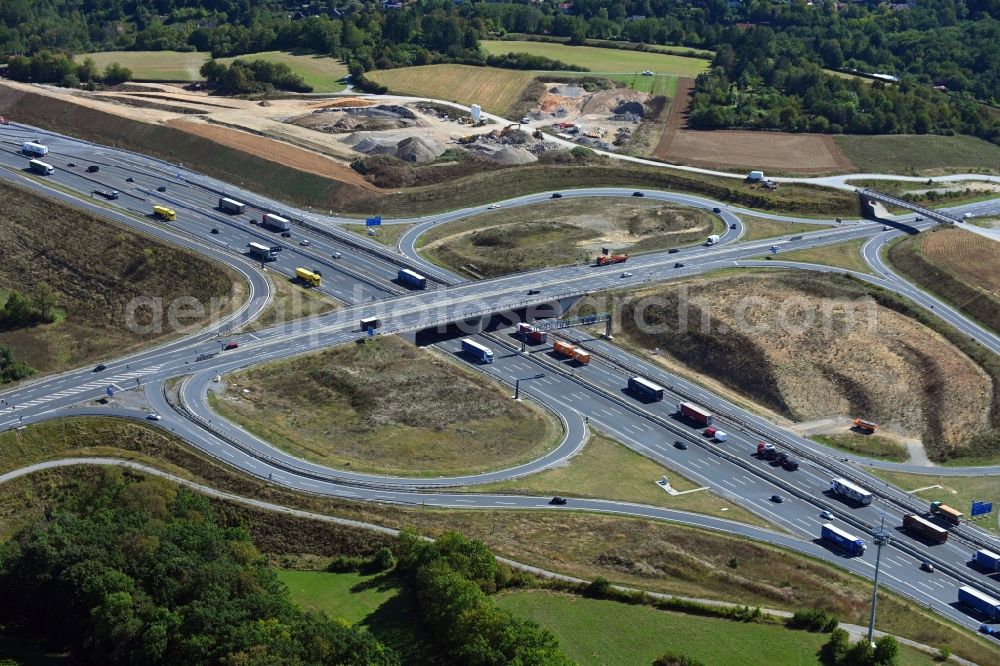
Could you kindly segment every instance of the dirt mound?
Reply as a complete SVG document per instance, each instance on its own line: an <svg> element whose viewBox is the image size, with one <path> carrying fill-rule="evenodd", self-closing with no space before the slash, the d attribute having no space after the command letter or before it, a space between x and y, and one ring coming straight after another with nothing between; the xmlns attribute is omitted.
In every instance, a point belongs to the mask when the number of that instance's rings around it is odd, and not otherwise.
<svg viewBox="0 0 1000 666"><path fill-rule="evenodd" d="M399 142L396 146L395 156L404 161L415 163L419 163L431 161L444 152L444 147L434 140L417 137L410 137Z"/></svg>
<svg viewBox="0 0 1000 666"><path fill-rule="evenodd" d="M337 109L341 108L358 107L367 107L376 104L374 101L357 98L347 98L329 102L322 102L309 105L309 107L321 109L324 108L333 108Z"/></svg>
<svg viewBox="0 0 1000 666"><path fill-rule="evenodd" d="M627 103L636 102L640 104L647 101L652 97L648 94L628 89L617 88L610 90L595 92L586 99L580 109L581 115L602 114L611 114L615 108Z"/></svg>
<svg viewBox="0 0 1000 666"><path fill-rule="evenodd" d="M642 103L635 101L625 101L613 109L612 110L614 114L629 114L636 115L641 117L645 115L645 108Z"/></svg>

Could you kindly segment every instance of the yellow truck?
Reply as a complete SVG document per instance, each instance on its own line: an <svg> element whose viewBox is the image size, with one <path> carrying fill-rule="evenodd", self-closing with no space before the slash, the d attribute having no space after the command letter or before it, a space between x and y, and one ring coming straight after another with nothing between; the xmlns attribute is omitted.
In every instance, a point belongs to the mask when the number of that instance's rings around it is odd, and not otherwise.
<svg viewBox="0 0 1000 666"><path fill-rule="evenodd" d="M321 284L321 274L308 269L299 267L295 272L296 278L306 284L313 287L319 287Z"/></svg>
<svg viewBox="0 0 1000 666"><path fill-rule="evenodd" d="M174 221L176 218L176 212L172 209L164 206L154 205L153 210L154 215L168 221Z"/></svg>

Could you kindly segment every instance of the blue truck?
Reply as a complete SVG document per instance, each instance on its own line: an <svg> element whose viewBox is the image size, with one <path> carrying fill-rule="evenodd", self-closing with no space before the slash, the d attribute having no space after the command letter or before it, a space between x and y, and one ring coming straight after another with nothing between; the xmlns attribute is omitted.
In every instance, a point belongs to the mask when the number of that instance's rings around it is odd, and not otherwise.
<svg viewBox="0 0 1000 666"><path fill-rule="evenodd" d="M981 549L972 554L972 564L991 573L996 572L1000 572L1000 554L985 549Z"/></svg>
<svg viewBox="0 0 1000 666"><path fill-rule="evenodd" d="M494 362L494 356L492 350L470 339L466 338L461 340L462 350L463 352L472 356L482 363L488 364Z"/></svg>
<svg viewBox="0 0 1000 666"><path fill-rule="evenodd" d="M987 617L994 621L1000 619L1000 601L985 594L969 586L961 586L958 592L958 601L982 615Z"/></svg>
<svg viewBox="0 0 1000 666"><path fill-rule="evenodd" d="M833 543L839 547L848 554L852 556L857 556L861 555L865 552L866 546L864 541L840 529L829 523L822 525L821 534L822 539Z"/></svg>
<svg viewBox="0 0 1000 666"><path fill-rule="evenodd" d="M415 289L425 289L427 282L425 277L409 269L399 269L397 279L403 284Z"/></svg>

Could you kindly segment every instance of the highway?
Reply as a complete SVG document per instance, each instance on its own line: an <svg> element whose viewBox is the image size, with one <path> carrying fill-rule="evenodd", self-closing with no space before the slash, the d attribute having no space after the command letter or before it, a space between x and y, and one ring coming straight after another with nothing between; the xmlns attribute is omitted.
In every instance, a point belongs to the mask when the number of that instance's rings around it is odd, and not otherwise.
<svg viewBox="0 0 1000 666"><path fill-rule="evenodd" d="M542 347L522 356L504 331L480 337L494 348L497 362L477 368L503 382L544 372L544 378L522 383L522 391L561 417L566 433L560 445L537 461L508 470L451 479L391 478L333 470L297 460L211 413L204 398L217 374L358 339L360 316L379 316L383 334L414 330L512 312L532 316L532 310L591 292L632 287L734 266L763 265L801 268L798 264L756 260L774 247L780 252L863 238L881 241L898 232L882 232L881 222L834 225L794 237L739 243L744 230L737 214L720 205L727 232L717 247L698 246L632 257L625 278L620 267L567 266L519 273L490 280L465 283L437 268L428 292L410 292L394 281L396 271L413 251L418 232L439 222L427 219L408 233L400 255L329 227L329 221L253 196L222 190L248 204L248 215L231 217L214 209L220 189L196 176L139 157L47 135L46 140L59 160L76 161L77 169L60 169L47 179L62 190L29 181L37 190L238 267L253 287L251 299L234 318L194 335L112 363L100 374L87 368L21 385L0 395L13 409L0 413L0 429L62 415L92 413L73 405L100 397L109 385L124 389L142 384L166 428L215 457L256 476L308 492L355 499L474 508L551 508L546 499L430 490L442 486L464 486L535 472L567 458L585 441L584 414L590 424L770 520L788 534L754 532L755 537L801 550L813 548L818 556L869 575L875 553L848 559L817 542L820 510L829 509L859 534L885 516L894 528L901 523L903 496L893 489L879 489L885 499L866 509L847 506L828 494L830 477L865 477L863 470L831 457L829 451L785 431L598 339L584 342L606 358L581 368L570 367ZM956 584L970 581L1000 596L1000 584L964 565L971 546L953 541L933 548L899 532L882 568L891 587L972 628L977 623L952 605ZM334 313L243 335L221 335L260 312L269 298L269 285L257 265L241 255L246 243L261 240L283 247L278 260L266 268L273 275L291 276L298 265L322 270L324 291L347 305ZM676 398L691 396L716 411L733 435L723 448L707 442L696 429L674 420ZM998 338L879 267L882 286L907 295L995 351ZM761 437L804 450L801 470L789 474L749 455ZM671 388L671 397L660 403L642 404L622 392L633 368ZM676 512L618 502L573 499L566 508L670 519ZM69 194L125 182L134 178L118 212ZM5 127L0 162L16 169L1 175L24 182L18 172L26 160L12 152L29 130ZM277 212L297 221L288 240L250 223L264 212ZM181 389L183 408L168 404L161 388L165 379L191 374ZM147 215L154 200L178 209L177 223L156 222ZM692 196L646 192L646 196L711 209L715 203ZM632 196L630 189L574 191L573 196ZM918 568L922 559L933 559L945 573L925 576ZM456 339L436 345L459 358ZM101 160L99 174L85 174L82 165ZM552 197L540 195L504 205L523 205ZM960 533L971 539L992 538L963 527ZM221 351L226 340L239 340L239 349ZM776 491L787 497L779 506L769 499ZM677 439L691 443L685 451L672 446ZM704 527L734 529L705 519Z"/></svg>

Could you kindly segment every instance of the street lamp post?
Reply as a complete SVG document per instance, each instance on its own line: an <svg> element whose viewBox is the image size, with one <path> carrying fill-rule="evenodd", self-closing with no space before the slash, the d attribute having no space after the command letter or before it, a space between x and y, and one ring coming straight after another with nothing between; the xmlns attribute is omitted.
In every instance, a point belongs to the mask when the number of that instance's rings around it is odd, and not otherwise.
<svg viewBox="0 0 1000 666"><path fill-rule="evenodd" d="M867 636L869 644L873 644L873 635L876 615L877 595L880 566L880 558L882 547L890 542L890 537L891 533L884 525L884 518L883 516L880 526L872 532L873 540L877 548L875 572L872 597L870 618Z"/></svg>
<svg viewBox="0 0 1000 666"><path fill-rule="evenodd" d="M533 379L539 379L545 377L544 373L540 373L533 376L524 378L515 378L515 392L514 399L519 401L519 385L522 380L526 381Z"/></svg>

